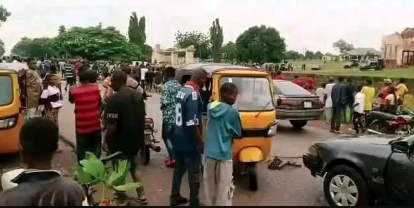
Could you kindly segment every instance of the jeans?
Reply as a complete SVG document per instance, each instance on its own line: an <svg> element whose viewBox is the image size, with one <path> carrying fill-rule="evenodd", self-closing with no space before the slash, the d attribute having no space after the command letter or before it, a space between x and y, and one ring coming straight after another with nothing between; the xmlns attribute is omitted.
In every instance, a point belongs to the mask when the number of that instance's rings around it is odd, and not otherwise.
<svg viewBox="0 0 414 208"><path fill-rule="evenodd" d="M340 130L342 119L344 108L344 107L333 106L332 110L331 127L331 131L340 131Z"/></svg>
<svg viewBox="0 0 414 208"><path fill-rule="evenodd" d="M174 159L173 152L172 148L171 139L170 139L173 134L173 131L174 125L170 124L168 124L165 122L163 122L162 129L162 137L164 141L167 151L169 159Z"/></svg>
<svg viewBox="0 0 414 208"><path fill-rule="evenodd" d="M364 127L361 118L362 120L362 114L354 111L353 114L353 123L355 132L358 134L361 132L359 131L363 131L363 129L359 129Z"/></svg>
<svg viewBox="0 0 414 208"><path fill-rule="evenodd" d="M175 162L175 167L173 177L171 195L170 199L172 205L179 200L181 196L180 192L182 179L187 170L188 172L188 177L190 192L190 202L189 206L200 206L199 199L200 180L201 162L201 153L196 151L192 152L187 152L174 150Z"/></svg>
<svg viewBox="0 0 414 208"><path fill-rule="evenodd" d="M99 158L101 154L101 143L102 137L101 132L100 130L89 133L76 133L77 158L78 162L79 162L84 159L85 159L86 153L86 152L90 152L93 153Z"/></svg>

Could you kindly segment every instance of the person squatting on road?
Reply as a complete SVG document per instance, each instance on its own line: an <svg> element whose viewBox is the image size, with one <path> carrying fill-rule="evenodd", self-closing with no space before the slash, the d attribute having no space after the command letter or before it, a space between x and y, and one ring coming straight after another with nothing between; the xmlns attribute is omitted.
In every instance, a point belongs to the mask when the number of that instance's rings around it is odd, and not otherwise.
<svg viewBox="0 0 414 208"><path fill-rule="evenodd" d="M173 135L173 129L175 124L176 104L176 98L177 94L181 87L180 83L175 78L175 68L171 67L167 67L165 70L166 76L166 81L162 88L160 101L163 119L162 128L162 136L168 153L168 157L165 161L165 166L169 167L173 166L175 162L174 160L172 146L171 142L171 138Z"/></svg>
<svg viewBox="0 0 414 208"><path fill-rule="evenodd" d="M74 109L75 117L76 135L77 157L78 163L86 157L86 152L90 152L94 153L99 158L101 154L101 137L102 139L101 130L100 111L101 101L100 92L97 84L90 83L90 81L92 74L86 71L79 72L79 80L80 84L70 88L69 93L69 102L75 105L75 111Z"/></svg>
<svg viewBox="0 0 414 208"><path fill-rule="evenodd" d="M114 153L119 151L123 153L123 157L130 163L130 173L134 182L142 182L137 171L138 157L139 153L145 145L144 135L145 115L146 115L143 95L127 86L128 75L120 70L115 70L112 76L112 88L116 93L109 97L105 111L105 124L107 129L104 141L104 149L110 153ZM140 204L148 204L142 185L136 190ZM117 192L116 194L119 201L122 205L127 199L126 192Z"/></svg>
<svg viewBox="0 0 414 208"><path fill-rule="evenodd" d="M203 107L200 95L200 91L207 79L207 72L203 69L196 69L193 73L190 81L189 81L178 91L176 98L176 110L174 130L174 136L172 140L175 163L170 201L170 206L176 206L187 203L187 199L181 196L180 192L182 179L186 171L188 171L188 177L190 192L190 206L200 206L199 196L200 180L201 158L201 151L203 150L202 127L202 109Z"/></svg>
<svg viewBox="0 0 414 208"><path fill-rule="evenodd" d="M23 169L21 173L11 180L19 186L4 191L0 193L0 206L88 206L85 193L83 189L77 182L70 178L62 176L61 173L52 169L52 162L53 156L58 148L59 136L59 132L55 123L45 118L38 117L28 120L22 127L20 133L20 156L27 169Z"/></svg>
<svg viewBox="0 0 414 208"><path fill-rule="evenodd" d="M237 86L232 83L224 83L221 87L220 91L221 99L208 105L208 120L205 144L204 149L205 162L204 165L204 183L207 206L232 206L232 199L234 190L233 179L233 160L232 162L233 153L232 149L233 139L241 137L241 122L238 111L232 105L236 102L237 96Z"/></svg>

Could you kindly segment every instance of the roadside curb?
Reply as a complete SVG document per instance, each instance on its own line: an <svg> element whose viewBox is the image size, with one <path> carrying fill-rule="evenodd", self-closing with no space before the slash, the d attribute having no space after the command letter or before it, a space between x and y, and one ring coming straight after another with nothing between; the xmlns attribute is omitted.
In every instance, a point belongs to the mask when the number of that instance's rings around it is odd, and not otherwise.
<svg viewBox="0 0 414 208"><path fill-rule="evenodd" d="M76 144L68 139L64 136L61 134L59 134L60 140L64 143L69 146L75 151L76 149Z"/></svg>

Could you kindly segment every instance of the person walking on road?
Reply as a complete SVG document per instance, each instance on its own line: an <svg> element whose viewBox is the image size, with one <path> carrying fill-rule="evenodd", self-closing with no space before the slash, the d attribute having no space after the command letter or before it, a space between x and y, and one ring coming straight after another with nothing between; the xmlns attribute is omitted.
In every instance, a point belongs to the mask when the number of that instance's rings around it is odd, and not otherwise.
<svg viewBox="0 0 414 208"><path fill-rule="evenodd" d="M165 161L165 165L168 167L173 167L175 162L174 160L172 146L171 142L171 138L173 135L173 131L175 123L176 98L177 94L181 87L180 83L175 79L175 68L171 67L167 67L165 70L167 82L163 85L161 93L161 99L160 99L163 118L162 129L162 136L168 153L168 157Z"/></svg>
<svg viewBox="0 0 414 208"><path fill-rule="evenodd" d="M198 69L193 72L190 82L189 80L179 91L176 97L176 110L174 132L174 136L172 140L175 163L175 168L173 176L170 205L175 206L182 204L187 203L187 199L181 196L180 192L182 179L186 171L188 171L190 194L190 206L200 206L199 197L200 180L201 158L201 151L203 150L202 131L202 111L203 105L200 95L200 91L207 79L207 72L203 69Z"/></svg>
<svg viewBox="0 0 414 208"><path fill-rule="evenodd" d="M352 109L354 109L353 107L355 102L354 101L355 87L351 78L348 78L347 80L346 78L347 96L347 100L348 102L346 108L345 106L344 115L344 120L346 123L354 120L352 118L353 116ZM349 111L349 119L348 121L347 117Z"/></svg>
<svg viewBox="0 0 414 208"><path fill-rule="evenodd" d="M324 111L326 122L326 124L330 123L332 118L332 99L331 94L333 86L336 84L334 79L333 77L329 77L328 84L326 84L324 92L325 94L325 106Z"/></svg>
<svg viewBox="0 0 414 208"><path fill-rule="evenodd" d="M37 65L34 58L28 58L27 62L28 70L26 70L23 81L25 86L24 88L24 92L22 94L26 96L26 103L24 103L26 109L24 113L25 115L25 119L27 120L33 117L36 117L41 116L41 111L39 108L39 99L42 92L42 80L40 76L37 71Z"/></svg>
<svg viewBox="0 0 414 208"><path fill-rule="evenodd" d="M120 70L115 70L112 76L112 87L115 92L111 97L109 97L105 111L105 124L107 129L104 141L104 148L111 153L117 152L119 151L123 153L123 159L127 160L130 165L130 173L134 182L142 183L142 180L139 176L137 168L138 160L137 160L139 152L141 151L145 144L144 136L145 114L145 106L142 94L135 92L137 91L127 86L128 75ZM143 187L142 186L136 190L140 204L148 204ZM116 194L120 204L123 204L127 198L126 193L122 192L117 192Z"/></svg>
<svg viewBox="0 0 414 208"><path fill-rule="evenodd" d="M58 126L59 118L58 120L59 111L62 106L62 101L61 103L62 97L61 92L59 86L58 75L54 74L49 74L45 77L43 90L39 101L41 105L42 105L44 109L42 113L43 117L44 117L51 120L52 121Z"/></svg>
<svg viewBox="0 0 414 208"><path fill-rule="evenodd" d="M357 86L356 91L357 89L357 92L354 98L353 113L353 121L354 129L356 133L357 134L361 133L364 130L360 128L364 127L363 126L362 117L364 112L365 102L365 95L361 92L362 88L362 86Z"/></svg>
<svg viewBox="0 0 414 208"><path fill-rule="evenodd" d="M89 83L90 78L90 74L85 71L79 72L79 77L80 85L75 86L70 88L69 95L69 102L75 105L75 117L76 135L77 157L78 162L84 159L86 155L86 152L90 152L94 153L99 158L101 154L101 129L100 112L101 100L99 88L96 84Z"/></svg>
<svg viewBox="0 0 414 208"><path fill-rule="evenodd" d="M232 200L234 188L233 181L233 153L232 149L233 139L241 137L241 122L238 111L232 106L236 101L237 95L237 86L232 83L224 83L221 87L220 91L221 99L209 104L208 109L208 120L205 145L204 154L205 158L204 169L204 183L207 205L208 206L232 206Z"/></svg>
<svg viewBox="0 0 414 208"><path fill-rule="evenodd" d="M74 67L69 63L65 63L63 67L62 73L66 79L65 93L66 92L68 91L68 85L69 87L69 88L75 85L76 81L76 79L74 71Z"/></svg>
<svg viewBox="0 0 414 208"><path fill-rule="evenodd" d="M337 134L340 134L341 123L343 120L343 113L345 108L348 103L347 98L347 87L344 82L344 78L343 77L339 77L338 79L338 83L333 86L331 94L332 100L332 112L333 112L331 120L331 129L330 131Z"/></svg>

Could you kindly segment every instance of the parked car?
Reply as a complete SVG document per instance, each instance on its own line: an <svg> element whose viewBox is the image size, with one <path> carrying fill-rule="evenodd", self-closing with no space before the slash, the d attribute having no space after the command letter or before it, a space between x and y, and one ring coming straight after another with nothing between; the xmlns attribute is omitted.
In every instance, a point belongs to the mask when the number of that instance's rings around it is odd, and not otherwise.
<svg viewBox="0 0 414 208"><path fill-rule="evenodd" d="M275 93L278 100L276 110L277 108L277 119L285 120L289 120L292 126L297 129L301 129L307 124L308 120L316 120L320 118L323 113L324 104L319 100L319 97L311 93L307 90L296 84L290 81L284 80L274 80Z"/></svg>
<svg viewBox="0 0 414 208"><path fill-rule="evenodd" d="M344 65L344 69L347 69L359 67L359 65L358 60L352 60L348 62Z"/></svg>
<svg viewBox="0 0 414 208"><path fill-rule="evenodd" d="M383 59L378 59L380 60L375 60L369 61L360 65L359 67L361 71L365 71L373 69L376 71L384 69L385 67Z"/></svg>
<svg viewBox="0 0 414 208"><path fill-rule="evenodd" d="M309 148L307 153L303 157L304 165L311 171L311 175L315 177L317 176L324 177L323 184L324 195L330 206L359 206L379 204L414 205L414 181L413 177L414 171L414 136L404 137L399 138L396 136L370 135L344 139L333 139L314 144Z"/></svg>

